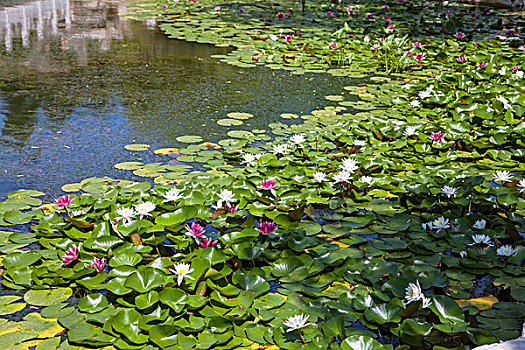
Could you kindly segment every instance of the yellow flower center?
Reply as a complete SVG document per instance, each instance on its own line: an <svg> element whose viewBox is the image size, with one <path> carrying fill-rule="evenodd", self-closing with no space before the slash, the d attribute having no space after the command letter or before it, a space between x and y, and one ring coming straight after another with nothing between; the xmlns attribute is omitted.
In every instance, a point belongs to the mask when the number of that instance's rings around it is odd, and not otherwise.
<svg viewBox="0 0 525 350"><path fill-rule="evenodd" d="M179 275L183 275L185 272L185 270L184 269L180 269L179 271Z"/></svg>

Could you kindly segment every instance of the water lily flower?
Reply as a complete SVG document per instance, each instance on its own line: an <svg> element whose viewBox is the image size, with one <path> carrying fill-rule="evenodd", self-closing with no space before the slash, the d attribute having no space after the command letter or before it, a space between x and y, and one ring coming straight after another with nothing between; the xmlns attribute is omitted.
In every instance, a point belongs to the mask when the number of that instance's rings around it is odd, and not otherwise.
<svg viewBox="0 0 525 350"><path fill-rule="evenodd" d="M186 234L196 239L205 237L204 236L205 231L204 228L202 226L194 222L190 225L186 225L185 227L187 231Z"/></svg>
<svg viewBox="0 0 525 350"><path fill-rule="evenodd" d="M454 35L454 37L458 38L456 39L461 39L465 37L465 34L462 32L456 32Z"/></svg>
<svg viewBox="0 0 525 350"><path fill-rule="evenodd" d="M507 182L511 180L512 178L512 176L510 172L508 171L503 170L499 171L496 171L495 175L494 176L494 181L498 181Z"/></svg>
<svg viewBox="0 0 525 350"><path fill-rule="evenodd" d="M273 145L273 153L276 154L283 154L283 155L288 152L289 149L287 144L281 144L279 145Z"/></svg>
<svg viewBox="0 0 525 350"><path fill-rule="evenodd" d="M480 62L482 63L478 63L477 67L480 69L485 69L488 65L488 63L486 62Z"/></svg>
<svg viewBox="0 0 525 350"><path fill-rule="evenodd" d="M63 266L64 265L65 265L78 258L80 248L80 244L78 248L77 247L77 246L73 244L73 245L69 247L62 257Z"/></svg>
<svg viewBox="0 0 525 350"><path fill-rule="evenodd" d="M326 15L330 17L331 16L334 14L333 11L328 11L327 10Z"/></svg>
<svg viewBox="0 0 525 350"><path fill-rule="evenodd" d="M420 53L418 53L415 55L415 59L418 60L420 60L424 59L424 54Z"/></svg>
<svg viewBox="0 0 525 350"><path fill-rule="evenodd" d="M419 42L414 42L413 45L414 48L421 48L422 44Z"/></svg>
<svg viewBox="0 0 525 350"><path fill-rule="evenodd" d="M444 136L447 134L443 132L436 132L431 134L430 139L435 143L440 143L445 141L444 138Z"/></svg>
<svg viewBox="0 0 525 350"><path fill-rule="evenodd" d="M491 237L483 234L477 234L472 236L473 241L474 242L467 245L483 244L492 245L491 242Z"/></svg>
<svg viewBox="0 0 525 350"><path fill-rule="evenodd" d="M351 173L355 172L358 168L356 160L351 158L347 158L343 160L343 161L340 165L341 170L345 172Z"/></svg>
<svg viewBox="0 0 525 350"><path fill-rule="evenodd" d="M309 325L308 320L309 316L301 314L291 317L287 318L289 319L284 320L284 324L287 328L288 326L287 332L290 332L297 329L298 330L305 327Z"/></svg>
<svg viewBox="0 0 525 350"><path fill-rule="evenodd" d="M518 78L522 79L524 76L524 72L520 70L519 70L515 72L515 77Z"/></svg>
<svg viewBox="0 0 525 350"><path fill-rule="evenodd" d="M77 217L83 215L84 215L84 211L80 210L74 210L76 211L71 211L70 214L72 217Z"/></svg>
<svg viewBox="0 0 525 350"><path fill-rule="evenodd" d="M237 210L238 212L238 206L234 204L230 205L232 206L225 205L225 209L227 209L228 210L230 214L234 214Z"/></svg>
<svg viewBox="0 0 525 350"><path fill-rule="evenodd" d="M129 225L131 224L133 217L137 214L133 208L120 207L116 209L116 213L120 216L116 218L116 222L122 221L124 225L128 226Z"/></svg>
<svg viewBox="0 0 525 350"><path fill-rule="evenodd" d="M379 44L374 44L372 47L373 50L377 52L377 51L381 49L383 47Z"/></svg>
<svg viewBox="0 0 525 350"><path fill-rule="evenodd" d="M407 300L407 304L412 303L410 302L421 300L424 296L418 280L416 280L416 284L410 282L406 289L406 293L405 298Z"/></svg>
<svg viewBox="0 0 525 350"><path fill-rule="evenodd" d="M394 29L396 27L395 24L390 24L388 27L388 29Z"/></svg>
<svg viewBox="0 0 525 350"><path fill-rule="evenodd" d="M374 16L375 15L371 13L367 13L367 15L369 18L373 18Z"/></svg>
<svg viewBox="0 0 525 350"><path fill-rule="evenodd" d="M500 247L497 249L497 254L501 256L510 256L514 254L517 250L517 249L509 245L505 245Z"/></svg>
<svg viewBox="0 0 525 350"><path fill-rule="evenodd" d="M306 141L306 139L303 134L294 134L290 139L291 142L299 146L302 146Z"/></svg>
<svg viewBox="0 0 525 350"><path fill-rule="evenodd" d="M359 180L360 182L367 183L370 185L374 182L374 181L373 177L369 176L362 176Z"/></svg>
<svg viewBox="0 0 525 350"><path fill-rule="evenodd" d="M444 185L446 186L443 186L442 190L441 190L443 194L447 195L448 198L451 198L449 197L454 196L457 190L458 189L450 186Z"/></svg>
<svg viewBox="0 0 525 350"><path fill-rule="evenodd" d="M218 194L219 198L219 199L217 203L217 207L221 208L223 203L224 202L227 206L231 206L231 203L235 201L233 192L229 190L225 189L224 189Z"/></svg>
<svg viewBox="0 0 525 350"><path fill-rule="evenodd" d="M253 61L258 61L259 56L258 58L258 56L253 56L251 57Z"/></svg>
<svg viewBox="0 0 525 350"><path fill-rule="evenodd" d="M219 242L216 240L212 241L212 238L206 237L207 238L202 238L199 243L200 247L204 249L215 245Z"/></svg>
<svg viewBox="0 0 525 350"><path fill-rule="evenodd" d="M522 66L518 64L518 65L513 66L512 69L514 71L516 71Z"/></svg>
<svg viewBox="0 0 525 350"><path fill-rule="evenodd" d="M292 36L290 35L288 35L285 37L285 41L290 42L292 41Z"/></svg>
<svg viewBox="0 0 525 350"><path fill-rule="evenodd" d="M459 253L461 258L466 258L467 256L467 252L465 251L460 251Z"/></svg>
<svg viewBox="0 0 525 350"><path fill-rule="evenodd" d="M104 258L100 259L94 258L91 260L91 264L84 263L86 264L83 265L87 268L95 268L97 271L99 273L103 271L105 266L105 260Z"/></svg>
<svg viewBox="0 0 525 350"><path fill-rule="evenodd" d="M467 59L463 56L461 56L457 58L457 61L460 63L464 63L466 60Z"/></svg>
<svg viewBox="0 0 525 350"><path fill-rule="evenodd" d="M165 199L164 202L171 201L176 201L181 198L182 198L181 193L182 192L181 190L176 188L172 188L164 194Z"/></svg>
<svg viewBox="0 0 525 350"><path fill-rule="evenodd" d="M256 230L263 234L267 235L271 234L275 234L275 232L278 227L278 225L272 222L261 222Z"/></svg>
<svg viewBox="0 0 525 350"><path fill-rule="evenodd" d="M387 16L384 16L382 19L388 22L389 20L390 22L391 18Z"/></svg>
<svg viewBox="0 0 525 350"><path fill-rule="evenodd" d="M525 179L523 179L519 181L518 186L519 187L521 188L520 191L521 192L525 190Z"/></svg>
<svg viewBox="0 0 525 350"><path fill-rule="evenodd" d="M342 183L349 183L350 181L351 173L343 170L343 171L340 172L333 175L332 179L334 180L335 184Z"/></svg>
<svg viewBox="0 0 525 350"><path fill-rule="evenodd" d="M362 146L366 145L367 142L364 140L354 140L354 145L357 146Z"/></svg>
<svg viewBox="0 0 525 350"><path fill-rule="evenodd" d="M404 135L409 136L415 135L418 128L418 126L407 126L404 131Z"/></svg>
<svg viewBox="0 0 525 350"><path fill-rule="evenodd" d="M64 195L66 196L62 196L56 199L55 200L56 206L59 208L64 208L72 204L72 203L75 199L68 195Z"/></svg>
<svg viewBox="0 0 525 350"><path fill-rule="evenodd" d="M270 190L274 189L278 187L278 185L274 179L266 179L268 180L263 180L261 183L261 188L263 189Z"/></svg>
<svg viewBox="0 0 525 350"><path fill-rule="evenodd" d="M256 162L257 159L255 155L248 153L242 155L243 159L241 163L241 164L245 164L249 166L253 166L257 163Z"/></svg>
<svg viewBox="0 0 525 350"><path fill-rule="evenodd" d="M219 6L215 6L214 9L216 11L218 11L222 8Z"/></svg>
<svg viewBox="0 0 525 350"><path fill-rule="evenodd" d="M156 208L156 204L153 203L149 201L135 205L135 209L141 220L143 217L144 216L151 216L151 211L152 211Z"/></svg>
<svg viewBox="0 0 525 350"><path fill-rule="evenodd" d="M524 45L520 47L519 50L524 51L525 51L525 45Z"/></svg>
<svg viewBox="0 0 525 350"><path fill-rule="evenodd" d="M430 85L427 89L422 91L418 94L420 98L425 99L431 96L434 86L432 85Z"/></svg>
<svg viewBox="0 0 525 350"><path fill-rule="evenodd" d="M433 229L437 229L437 232L441 231L443 229L450 228L449 221L449 219L445 218L442 216L428 224L432 230Z"/></svg>
<svg viewBox="0 0 525 350"><path fill-rule="evenodd" d="M473 226L473 228L478 229L484 229L486 226L486 220L482 219L480 220L476 220Z"/></svg>
<svg viewBox="0 0 525 350"><path fill-rule="evenodd" d="M242 13L246 12L245 11L245 9L243 8L241 8L238 10Z"/></svg>
<svg viewBox="0 0 525 350"><path fill-rule="evenodd" d="M320 183L326 181L327 179L326 174L322 172L318 171L318 172L313 173L313 179L318 182Z"/></svg>
<svg viewBox="0 0 525 350"><path fill-rule="evenodd" d="M347 7L346 10L349 14L352 10L352 7Z"/></svg>
<svg viewBox="0 0 525 350"><path fill-rule="evenodd" d="M288 8L287 11L289 14L293 14L293 9L292 8Z"/></svg>
<svg viewBox="0 0 525 350"><path fill-rule="evenodd" d="M414 100L410 102L410 107L415 108L419 107L420 105L421 107L421 104L419 100Z"/></svg>
<svg viewBox="0 0 525 350"><path fill-rule="evenodd" d="M277 16L279 19L283 19L285 17L284 13L281 12L277 14Z"/></svg>
<svg viewBox="0 0 525 350"><path fill-rule="evenodd" d="M385 4L386 5L382 5L382 8L385 9L389 7L389 6Z"/></svg>
<svg viewBox="0 0 525 350"><path fill-rule="evenodd" d="M503 66L503 68L502 66L498 72L500 75L506 75L506 67Z"/></svg>
<svg viewBox="0 0 525 350"><path fill-rule="evenodd" d="M191 268L190 264L186 263L178 263L174 265L174 269L170 269L170 271L177 275L177 282L179 286L182 283L184 278L189 278L193 280L195 280L192 276L188 275L195 270Z"/></svg>
<svg viewBox="0 0 525 350"><path fill-rule="evenodd" d="M332 49L336 49L338 46L338 44L334 42L333 42L329 44L329 47Z"/></svg>
<svg viewBox="0 0 525 350"><path fill-rule="evenodd" d="M431 298L428 298L423 295L421 299L422 301L422 308L426 308L430 306L432 303Z"/></svg>

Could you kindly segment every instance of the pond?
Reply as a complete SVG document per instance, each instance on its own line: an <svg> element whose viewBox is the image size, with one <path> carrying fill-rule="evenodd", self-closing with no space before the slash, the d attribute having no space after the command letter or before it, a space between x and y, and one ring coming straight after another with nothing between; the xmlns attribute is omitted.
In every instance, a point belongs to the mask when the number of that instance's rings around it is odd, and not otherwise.
<svg viewBox="0 0 525 350"><path fill-rule="evenodd" d="M124 149L124 145L137 142L151 144L152 148L177 147L176 137L190 134L203 136L204 140L214 142L226 138L226 132L233 129L217 125L216 121L223 118L230 112L248 112L256 116L235 129L266 129L267 123L288 121L279 117L283 113L305 114L329 104L324 97L352 83L352 79L313 74L297 76L285 71L233 67L209 57L214 54L224 54L230 49L169 39L157 28L154 21L135 22L121 16L128 11L122 3L89 1L44 0L40 1L0 1L0 136L0 199L17 188L38 188L54 194L65 184L91 176L110 176L122 178L139 179L112 167L115 163L126 161L167 161L163 158L148 154L135 155Z"/></svg>

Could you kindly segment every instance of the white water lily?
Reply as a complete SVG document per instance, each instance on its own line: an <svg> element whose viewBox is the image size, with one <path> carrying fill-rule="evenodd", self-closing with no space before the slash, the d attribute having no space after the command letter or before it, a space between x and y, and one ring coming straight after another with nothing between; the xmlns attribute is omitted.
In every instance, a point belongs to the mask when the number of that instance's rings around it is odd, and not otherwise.
<svg viewBox="0 0 525 350"><path fill-rule="evenodd" d="M511 109L512 107L507 99L502 96L498 96L497 95L496 100L500 101L503 105L504 109Z"/></svg>
<svg viewBox="0 0 525 350"><path fill-rule="evenodd" d="M156 208L156 204L153 203L149 201L135 205L135 209L141 220L143 217L144 216L151 216L150 212L154 210Z"/></svg>
<svg viewBox="0 0 525 350"><path fill-rule="evenodd" d="M306 139L303 134L295 134L297 135L293 135L290 139L291 142L297 145L302 147L304 145L302 144L306 142Z"/></svg>
<svg viewBox="0 0 525 350"><path fill-rule="evenodd" d="M486 225L486 220L482 219L480 220L476 220L473 226L473 228L478 229L484 229Z"/></svg>
<svg viewBox="0 0 525 350"><path fill-rule="evenodd" d="M361 182L371 184L375 181L374 180L371 176L363 176L358 180Z"/></svg>
<svg viewBox="0 0 525 350"><path fill-rule="evenodd" d="M425 297L424 296L418 280L416 280L416 283L409 283L408 287L406 288L406 292L405 299L407 300L407 304L411 303L411 302L420 300Z"/></svg>
<svg viewBox="0 0 525 350"><path fill-rule="evenodd" d="M273 34L270 34L269 37L272 41L276 41L278 40L278 36Z"/></svg>
<svg viewBox="0 0 525 350"><path fill-rule="evenodd" d="M193 280L195 279L193 277L189 275L194 269L191 268L190 264L186 263L177 263L179 264L175 264L173 269L170 269L170 271L177 275L177 282L179 286L182 282L184 278L189 278Z"/></svg>
<svg viewBox="0 0 525 350"><path fill-rule="evenodd" d="M318 171L320 172L317 172L313 173L313 179L318 182L323 182L327 180L326 174L322 172Z"/></svg>
<svg viewBox="0 0 525 350"><path fill-rule="evenodd" d="M414 100L410 102L410 106L413 108L416 108L420 106L421 104L419 100Z"/></svg>
<svg viewBox="0 0 525 350"><path fill-rule="evenodd" d="M404 135L409 136L415 135L418 128L418 126L407 126L404 131Z"/></svg>
<svg viewBox="0 0 525 350"><path fill-rule="evenodd" d="M276 154L283 154L283 155L288 152L289 149L287 144L281 144L279 145L273 145L273 153Z"/></svg>
<svg viewBox="0 0 525 350"><path fill-rule="evenodd" d="M450 186L444 185L446 186L443 186L442 190L441 190L443 194L447 195L448 198L451 198L449 197L454 196L457 190L458 189Z"/></svg>
<svg viewBox="0 0 525 350"><path fill-rule="evenodd" d="M254 166L256 163L257 157L253 154L247 153L242 155L243 159L241 163L241 164L245 164L249 166Z"/></svg>
<svg viewBox="0 0 525 350"><path fill-rule="evenodd" d="M172 188L164 194L165 199L164 202L169 201L175 201L181 198L181 190L176 188Z"/></svg>
<svg viewBox="0 0 525 350"><path fill-rule="evenodd" d="M230 207L232 202L235 202L234 195L232 191L225 189L224 189L217 195L219 196L219 200L217 202L217 207L222 209L223 203Z"/></svg>
<svg viewBox="0 0 525 350"><path fill-rule="evenodd" d="M434 85L430 85L426 90L422 91L419 93L419 97L422 99L426 99L426 98L430 97L433 90Z"/></svg>
<svg viewBox="0 0 525 350"><path fill-rule="evenodd" d="M362 146L366 145L366 141L362 140L355 140L354 143L355 146Z"/></svg>
<svg viewBox="0 0 525 350"><path fill-rule="evenodd" d="M284 320L284 324L287 328L288 326L287 332L290 332L297 329L298 330L305 327L309 325L308 320L309 316L301 314L299 315L294 316L287 318L289 319Z"/></svg>
<svg viewBox="0 0 525 350"><path fill-rule="evenodd" d="M442 216L437 219L429 223L429 227L432 229L437 229L437 232L441 231L443 229L450 228L449 221L449 219L447 219Z"/></svg>
<svg viewBox="0 0 525 350"><path fill-rule="evenodd" d="M518 186L519 187L521 188L520 191L521 192L525 190L525 179L523 179L519 181Z"/></svg>
<svg viewBox="0 0 525 350"><path fill-rule="evenodd" d="M467 256L467 252L465 251L460 251L459 253L461 258L466 258Z"/></svg>
<svg viewBox="0 0 525 350"><path fill-rule="evenodd" d="M341 171L341 172L334 174L332 178L335 182L335 184L342 183L349 183L349 182L351 175L352 174L346 171Z"/></svg>
<svg viewBox="0 0 525 350"><path fill-rule="evenodd" d="M517 250L517 249L509 245L505 245L500 247L497 249L497 254L501 256L510 256L514 254Z"/></svg>
<svg viewBox="0 0 525 350"><path fill-rule="evenodd" d="M422 308L426 308L430 306L432 303L431 298L428 298L423 295L421 301L422 299Z"/></svg>
<svg viewBox="0 0 525 350"><path fill-rule="evenodd" d="M343 172L353 173L354 171L358 169L357 163L355 159L349 158L347 158L343 160L342 164L340 164L340 167Z"/></svg>
<svg viewBox="0 0 525 350"><path fill-rule="evenodd" d="M491 242L491 237L483 234L477 234L472 236L473 241L474 242L467 245L471 245L480 244L485 244L492 245Z"/></svg>
<svg viewBox="0 0 525 350"><path fill-rule="evenodd" d="M500 75L505 75L506 73L506 67L502 66L504 67L501 67L499 71L498 71Z"/></svg>
<svg viewBox="0 0 525 350"><path fill-rule="evenodd" d="M515 72L515 77L521 79L524 77L524 72L520 70L519 70Z"/></svg>
<svg viewBox="0 0 525 350"><path fill-rule="evenodd" d="M76 211L72 211L70 212L71 216L76 217L83 215L84 215L84 212L81 210L74 210Z"/></svg>
<svg viewBox="0 0 525 350"><path fill-rule="evenodd" d="M123 224L127 226L127 225L131 224L133 217L137 214L133 208L120 207L116 209L116 213L120 216L115 219L122 222Z"/></svg>
<svg viewBox="0 0 525 350"><path fill-rule="evenodd" d="M496 171L495 175L494 176L494 180L496 181L509 182L512 177L511 173L509 171L505 171L503 170L501 171Z"/></svg>

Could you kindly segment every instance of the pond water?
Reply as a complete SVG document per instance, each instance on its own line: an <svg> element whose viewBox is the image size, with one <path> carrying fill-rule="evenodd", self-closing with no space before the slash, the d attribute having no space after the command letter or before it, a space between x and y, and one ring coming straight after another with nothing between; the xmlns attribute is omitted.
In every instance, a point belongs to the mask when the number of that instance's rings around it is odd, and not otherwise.
<svg viewBox="0 0 525 350"><path fill-rule="evenodd" d="M151 144L152 148L177 147L176 137L189 134L202 136L206 141L216 142L227 137L226 132L233 129L217 125L216 121L235 111L252 113L256 116L237 129L267 129L266 124L275 121L286 122L278 116L282 113L304 114L329 104L323 96L342 92L342 87L353 82L347 78L337 78L327 75L310 75L294 76L287 72L267 69L243 69L231 66L208 57L213 54L227 53L228 49L169 39L158 30L154 22L137 22L121 17L128 9L120 2L48 0L38 1L0 1L0 198L18 188L33 188L56 194L62 185L93 176L108 176L134 179L129 173L114 169L113 164L124 161L165 161L167 159L150 154L134 154L124 149L124 145L137 142Z"/></svg>

